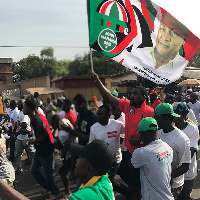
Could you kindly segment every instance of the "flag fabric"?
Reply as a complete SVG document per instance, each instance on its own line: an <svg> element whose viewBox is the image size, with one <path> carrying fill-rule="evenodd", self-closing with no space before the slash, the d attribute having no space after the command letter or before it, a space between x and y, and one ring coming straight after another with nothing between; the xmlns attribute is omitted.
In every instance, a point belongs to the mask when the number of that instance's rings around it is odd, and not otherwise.
<svg viewBox="0 0 200 200"><path fill-rule="evenodd" d="M132 70L139 75L158 84L168 84L175 81L180 78L185 68L190 60L200 48L200 39L195 35L186 27L165 10L149 0L88 0L89 43L90 47L108 56L119 63Z"/></svg>

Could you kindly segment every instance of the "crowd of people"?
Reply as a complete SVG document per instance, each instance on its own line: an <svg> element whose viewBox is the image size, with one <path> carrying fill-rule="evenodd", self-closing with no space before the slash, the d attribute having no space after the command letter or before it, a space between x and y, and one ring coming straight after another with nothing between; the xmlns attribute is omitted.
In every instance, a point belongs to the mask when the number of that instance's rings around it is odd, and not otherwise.
<svg viewBox="0 0 200 200"><path fill-rule="evenodd" d="M25 151L27 155L26 164L30 164L30 170L33 176L43 189L41 196L47 199L96 200L114 200L114 191L124 195L127 200L190 200L194 180L197 175L197 157L200 121L200 104L197 94L189 89L186 95L166 95L163 102L159 99L159 95L156 90L147 91L144 87L138 86L132 89L125 98L119 99L117 91L111 92L103 85L97 74L93 72L92 78L103 98L102 105L98 105L97 99L94 95L90 104L83 94L77 94L72 101L66 97L60 97L53 104L48 97L46 108L36 92L33 97L17 101L4 99L5 111L1 123L0 154L0 191L0 199L28 199L13 188L13 184L15 180L15 173L23 173L23 167L21 161L21 155ZM61 194L59 189L55 183L53 173L55 166L54 153L57 148L63 163L59 168L59 172L66 194ZM77 184L76 191L70 191L70 180L75 178ZM9 148L9 158L5 155ZM115 176L120 175L121 181ZM43 167L44 174L40 172Z"/></svg>

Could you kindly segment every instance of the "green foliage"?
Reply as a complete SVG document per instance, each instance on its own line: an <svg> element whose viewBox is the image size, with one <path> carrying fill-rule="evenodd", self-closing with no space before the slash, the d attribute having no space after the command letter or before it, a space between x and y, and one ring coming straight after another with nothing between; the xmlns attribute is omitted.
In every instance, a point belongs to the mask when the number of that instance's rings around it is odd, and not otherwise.
<svg viewBox="0 0 200 200"><path fill-rule="evenodd" d="M21 59L19 62L13 63L12 67L13 69L13 81L16 82L37 77L48 76L50 76L50 79L53 79L54 76L64 76L68 74L68 65L69 61L65 60L61 61L56 61L56 60L53 56L54 51L53 48L49 47L42 50L41 49L40 57L33 55L29 55L25 58Z"/></svg>
<svg viewBox="0 0 200 200"><path fill-rule="evenodd" d="M54 53L54 49L50 47L46 48L42 50L41 49L40 56L44 59L53 59Z"/></svg>
<svg viewBox="0 0 200 200"><path fill-rule="evenodd" d="M57 64L55 69L55 73L57 77L60 77L68 75L68 69L70 61L68 60L60 60L62 61L57 61Z"/></svg>
<svg viewBox="0 0 200 200"><path fill-rule="evenodd" d="M25 58L21 59L19 62L13 63L13 76L14 82L16 82L37 77L48 76L52 79L56 76L59 77L63 76L86 75L91 75L91 70L90 55L91 54L87 53L82 56L77 55L73 61L66 60L62 60L58 61L54 58L54 52L53 48L49 47L49 48L42 49L40 53L40 57L33 55L29 55ZM93 54L94 71L100 75L110 75L127 72L129 70L108 57L98 52L94 51Z"/></svg>
<svg viewBox="0 0 200 200"><path fill-rule="evenodd" d="M94 70L97 74L102 75L110 75L127 72L129 70L120 64L114 61L108 57L96 51L93 51L93 60ZM81 57L82 56L77 56L73 62L72 60L69 64L69 74L70 76L77 75L90 75L91 73L91 67L90 58L90 54L88 53Z"/></svg>
<svg viewBox="0 0 200 200"><path fill-rule="evenodd" d="M28 55L28 57L26 58L21 59L19 62L13 63L12 67L13 69L14 78L14 82L21 81L21 80L30 79L36 77L40 77L43 72L44 64L42 60L37 56L33 55Z"/></svg>

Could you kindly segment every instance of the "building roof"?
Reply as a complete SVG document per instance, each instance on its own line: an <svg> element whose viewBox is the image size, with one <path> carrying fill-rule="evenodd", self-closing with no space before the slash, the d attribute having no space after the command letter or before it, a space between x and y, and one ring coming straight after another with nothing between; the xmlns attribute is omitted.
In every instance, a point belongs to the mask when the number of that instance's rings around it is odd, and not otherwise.
<svg viewBox="0 0 200 200"><path fill-rule="evenodd" d="M25 89L33 95L36 91L37 92L41 95L46 94L58 93L62 93L65 91L57 88L42 87L38 87L36 88L26 88L28 89Z"/></svg>

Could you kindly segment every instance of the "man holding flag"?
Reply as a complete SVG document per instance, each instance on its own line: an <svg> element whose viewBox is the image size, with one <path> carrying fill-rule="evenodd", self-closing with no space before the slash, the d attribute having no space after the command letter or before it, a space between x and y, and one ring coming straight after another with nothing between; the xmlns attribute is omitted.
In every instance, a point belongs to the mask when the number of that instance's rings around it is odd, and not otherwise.
<svg viewBox="0 0 200 200"><path fill-rule="evenodd" d="M111 103L113 107L114 106L118 108L124 112L125 116L125 145L127 148L129 152L128 153L129 158L131 159L132 154L134 150L140 147L145 146L141 144L140 135L138 132L138 125L141 120L146 117L154 117L154 109L147 105L147 101L148 95L146 89L142 87L137 87L133 89L130 93L130 100L128 100L120 99L112 95L108 89L103 85L99 78L97 74L93 72L92 77L98 88L101 94L106 101ZM130 191L132 195L132 199L136 200L140 200L141 199L140 188L140 170L136 168L134 168L128 169L128 162L127 165L127 170L129 170L129 182L128 184Z"/></svg>

